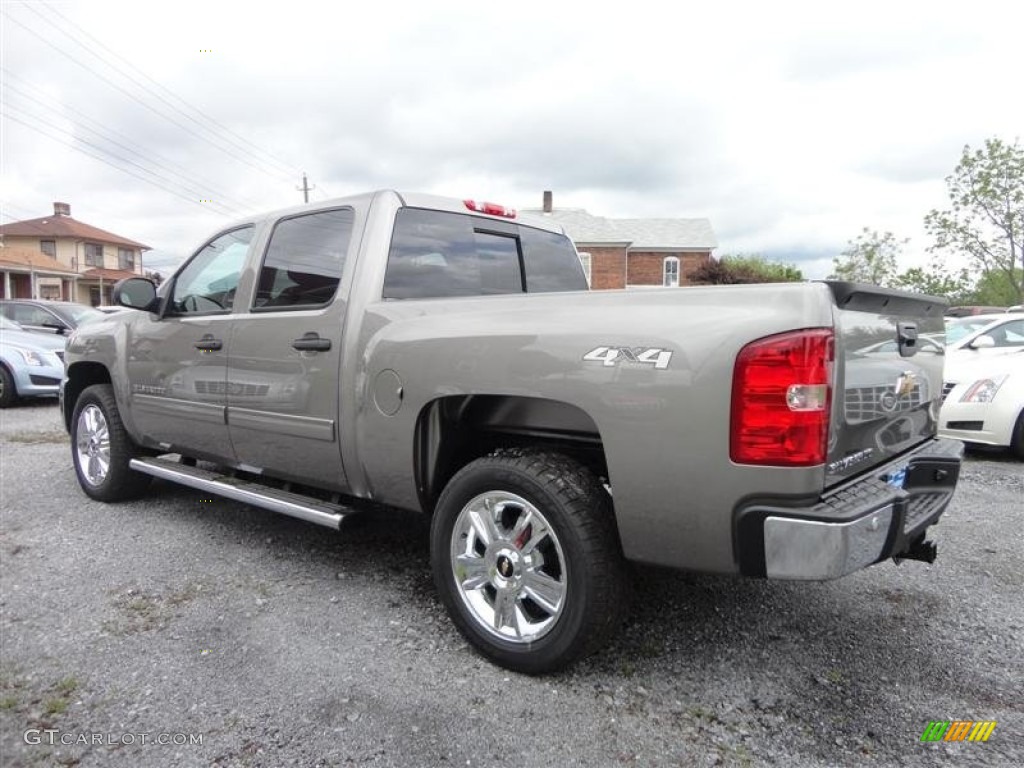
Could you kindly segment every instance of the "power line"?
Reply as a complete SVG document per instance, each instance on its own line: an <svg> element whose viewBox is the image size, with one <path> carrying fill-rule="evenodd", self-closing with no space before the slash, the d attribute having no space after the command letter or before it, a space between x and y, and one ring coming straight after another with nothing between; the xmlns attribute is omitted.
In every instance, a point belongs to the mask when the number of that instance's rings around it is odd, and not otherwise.
<svg viewBox="0 0 1024 768"><path fill-rule="evenodd" d="M210 196L240 210L259 208L259 204L235 198L219 189L213 183L156 153L152 153L123 134L104 127L84 116L80 116L86 123L71 120L76 130L86 131L138 157L147 162L184 180L183 186L192 185L200 198ZM67 106L52 98L48 98L44 101L13 84L8 82L5 87L45 109L56 109L66 114L71 112ZM49 123L50 117L41 117L23 109L27 113L31 116ZM0 72L8 76L14 75L0 65ZM31 87L30 83L14 76ZM143 150L133 148L130 143ZM172 166L182 169L176 171Z"/></svg>
<svg viewBox="0 0 1024 768"><path fill-rule="evenodd" d="M185 112L175 107L182 114L206 129L208 123L233 136L275 163L284 171L290 174L294 171L294 166L262 148L216 120L202 110L196 107L151 77L130 61L122 56L70 19L62 14L49 3L43 2L43 6L109 53L118 59L162 91L202 117L205 123L200 123ZM53 24L51 20L47 19L39 11L32 9L38 15ZM174 107L170 103L165 101L168 105ZM90 49L85 48L95 55Z"/></svg>
<svg viewBox="0 0 1024 768"><path fill-rule="evenodd" d="M161 95L122 69L101 56L51 19L44 15L36 8L29 4L28 9L75 44L104 65L132 83L171 109L197 125L201 130L205 130L217 139L237 148L248 155L252 155L251 151L226 138L221 137L215 132L209 129L208 125L188 114L170 102ZM253 156L253 159L267 166L261 170L269 175L277 175L283 179L282 171L276 169L272 170L265 161ZM209 138L193 133L208 142L213 143ZM191 130L176 122L174 123L185 130ZM85 34L84 30L69 22ZM223 151L227 151L226 147L217 147ZM144 103L135 97L131 96L134 100ZM96 76L104 77L95 72Z"/></svg>
<svg viewBox="0 0 1024 768"><path fill-rule="evenodd" d="M108 85L155 114L159 117L172 123L183 130L258 171L280 178L292 179L276 172L272 172L260 167L248 159L229 148L218 144L175 119L173 116L164 113L139 98L63 49L59 47L31 28L5 12L6 18L21 27L54 50L91 74L104 81ZM61 31L79 46L92 53L79 42L62 30Z"/></svg>
<svg viewBox="0 0 1024 768"><path fill-rule="evenodd" d="M159 179L165 183L172 185L187 193L193 195L193 199L207 199L208 192L189 183L178 182L156 172L132 159L118 154L109 149L94 143L66 129L46 122L46 118L22 109L22 115L35 120L44 125L49 129L58 131L70 137L73 142L78 142L87 146L114 159L133 166ZM225 214L236 216L241 214L243 210L232 204L218 200L213 203L213 198L209 198L210 203L224 209ZM10 108L10 105L4 104L5 108Z"/></svg>
<svg viewBox="0 0 1024 768"><path fill-rule="evenodd" d="M210 207L196 199L185 195L138 174L128 169L111 162L101 155L91 152L76 144L65 140L48 132L39 125L30 123L4 110L4 116L46 136L74 150L94 158L113 168L159 188L164 191L192 203L203 207L209 211ZM222 215L235 215L229 212L213 211ZM78 142L88 144L79 138ZM155 176L152 171L146 171Z"/></svg>
<svg viewBox="0 0 1024 768"><path fill-rule="evenodd" d="M6 212L11 209L18 210L23 212L23 218L37 218L36 214L39 213L30 211L26 208L6 202L0 201L0 216L12 220L19 220L18 217L12 215Z"/></svg>

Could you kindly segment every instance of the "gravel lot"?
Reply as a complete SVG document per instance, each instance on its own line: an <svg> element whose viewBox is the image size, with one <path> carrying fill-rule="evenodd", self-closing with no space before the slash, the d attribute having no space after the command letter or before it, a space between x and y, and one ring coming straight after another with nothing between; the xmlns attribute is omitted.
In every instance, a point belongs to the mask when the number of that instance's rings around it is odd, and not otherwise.
<svg viewBox="0 0 1024 768"><path fill-rule="evenodd" d="M185 766L666 765L1024 765L1024 464L1000 455L970 455L957 498L935 534L940 552L936 565L888 563L830 584L785 584L641 570L632 620L611 647L561 675L532 679L494 668L473 654L447 620L431 585L426 521L400 512L350 518L339 533L160 482L144 501L113 506L92 502L79 491L70 462L68 441L52 402L0 411L0 753L2 765ZM918 740L929 720L998 720L988 743L923 744ZM186 744L156 744L162 733Z"/></svg>

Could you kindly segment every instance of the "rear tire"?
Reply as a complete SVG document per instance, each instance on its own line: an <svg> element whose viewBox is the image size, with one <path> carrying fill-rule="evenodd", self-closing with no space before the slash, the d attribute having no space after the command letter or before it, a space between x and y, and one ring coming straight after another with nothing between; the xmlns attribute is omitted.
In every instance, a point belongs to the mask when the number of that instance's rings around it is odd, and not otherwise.
<svg viewBox="0 0 1024 768"><path fill-rule="evenodd" d="M590 470L562 454L542 452L500 451L467 465L452 478L439 498L431 528L431 559L436 587L456 627L480 653L503 667L530 675L555 671L598 649L618 630L628 610L626 566L620 548L608 494Z"/></svg>
<svg viewBox="0 0 1024 768"><path fill-rule="evenodd" d="M17 402L18 396L13 377L4 365L0 365L0 408L7 408Z"/></svg>
<svg viewBox="0 0 1024 768"><path fill-rule="evenodd" d="M97 384L88 387L80 394L76 402L71 422L71 439L73 460L79 482L84 492L93 499L108 502L124 500L138 496L149 486L151 476L130 470L129 461L141 452L128 434L120 417L112 387L108 384Z"/></svg>

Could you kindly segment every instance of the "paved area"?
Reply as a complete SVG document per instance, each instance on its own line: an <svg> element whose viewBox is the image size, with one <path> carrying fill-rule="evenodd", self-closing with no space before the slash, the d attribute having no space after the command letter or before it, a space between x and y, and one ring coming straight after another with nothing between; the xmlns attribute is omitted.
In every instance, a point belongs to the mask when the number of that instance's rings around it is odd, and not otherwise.
<svg viewBox="0 0 1024 768"><path fill-rule="evenodd" d="M936 531L940 557L934 565L886 563L834 583L794 585L641 570L632 619L612 646L561 675L530 679L495 668L472 653L444 616L430 580L426 521L399 512L349 518L339 533L159 482L144 500L115 506L92 502L79 491L55 405L43 402L0 411L0 758L2 766L468 766L649 766L1024 765L1024 464L1001 455L971 455L955 503ZM988 742L923 744L919 738L930 720L997 720Z"/></svg>

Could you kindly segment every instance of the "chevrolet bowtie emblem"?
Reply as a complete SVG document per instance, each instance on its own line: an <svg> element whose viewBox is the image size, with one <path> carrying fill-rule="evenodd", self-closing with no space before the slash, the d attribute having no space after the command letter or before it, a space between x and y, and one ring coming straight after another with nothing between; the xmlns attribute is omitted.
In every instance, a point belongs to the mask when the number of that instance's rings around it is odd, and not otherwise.
<svg viewBox="0 0 1024 768"><path fill-rule="evenodd" d="M918 380L917 375L910 371L906 371L896 378L894 393L897 398L911 394L918 387Z"/></svg>

